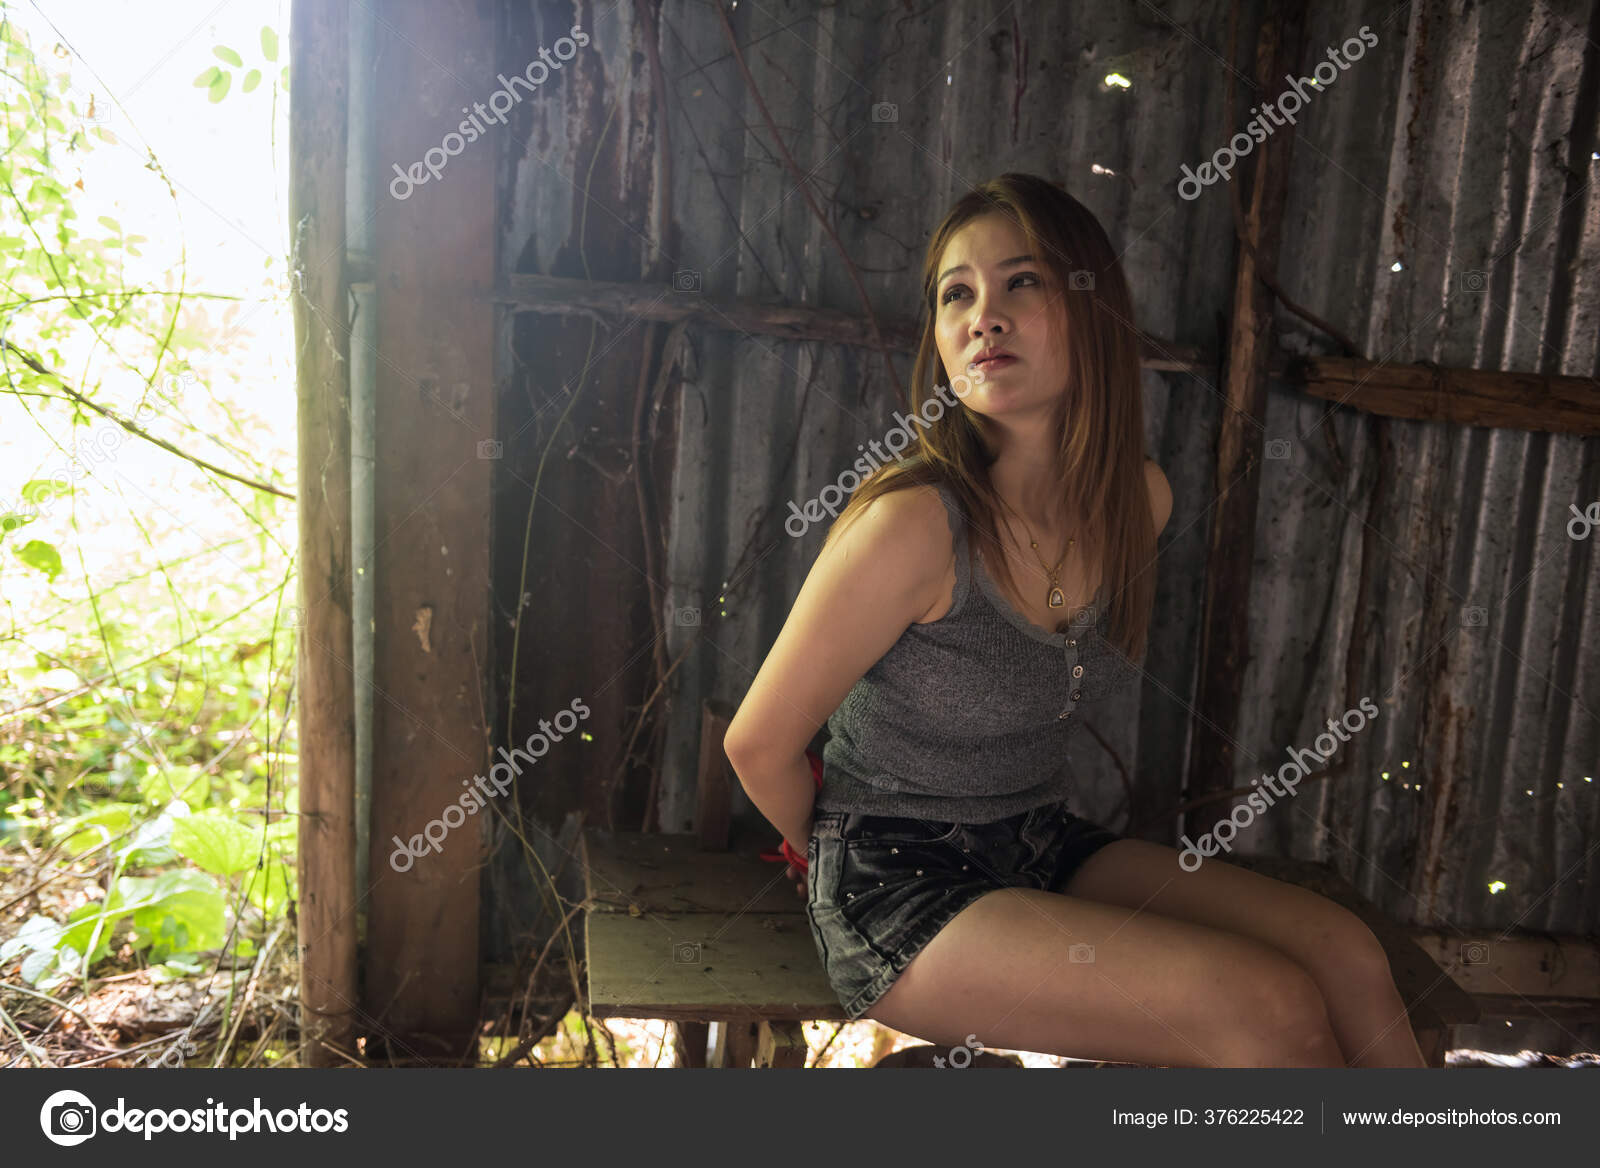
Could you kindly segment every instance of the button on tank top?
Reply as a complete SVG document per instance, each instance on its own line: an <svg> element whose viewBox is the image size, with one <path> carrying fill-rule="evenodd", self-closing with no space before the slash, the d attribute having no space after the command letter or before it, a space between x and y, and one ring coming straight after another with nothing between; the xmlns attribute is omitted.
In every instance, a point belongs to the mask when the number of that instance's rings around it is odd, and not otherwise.
<svg viewBox="0 0 1600 1168"><path fill-rule="evenodd" d="M1068 797L1070 787L1067 744L1081 707L1129 687L1140 670L1104 637L1108 624L1102 607L1103 587L1088 605L1070 614L1067 632L1047 633L1013 609L969 545L967 527L953 494L940 485L955 550L955 582L950 610L937 621L912 625L856 683L827 722L831 737L824 748L824 781L815 802L818 810L915 817L946 822L985 823Z"/></svg>

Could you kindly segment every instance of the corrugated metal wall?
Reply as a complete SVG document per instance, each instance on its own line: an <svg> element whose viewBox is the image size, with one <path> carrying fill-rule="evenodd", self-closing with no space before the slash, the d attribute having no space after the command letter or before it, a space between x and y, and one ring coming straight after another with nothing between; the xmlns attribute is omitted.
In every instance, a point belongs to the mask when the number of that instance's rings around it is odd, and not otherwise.
<svg viewBox="0 0 1600 1168"><path fill-rule="evenodd" d="M1567 536L1568 505L1600 499L1594 440L1380 419L1273 388L1263 434L1276 454L1263 468L1237 786L1278 763L1366 695L1382 713L1351 745L1352 769L1259 817L1239 848L1328 860L1396 918L1419 923L1594 932L1600 908L1600 607L1591 541ZM1226 142L1258 98L1240 66L1233 126L1224 117L1229 18L1226 3L783 3L740 4L731 14L758 89L883 317L915 316L921 247L947 205L970 185L1007 169L1048 174L1093 208L1122 252L1143 329L1151 335L1214 349L1230 298L1236 250L1226 187L1180 199L1178 174ZM1367 25L1379 43L1299 112L1278 277L1289 297L1347 333L1369 358L1594 375L1600 207L1593 190L1600 7L1590 1L1319 3L1307 19L1307 67ZM663 831L692 826L701 701L738 701L778 632L824 535L786 536L786 502L807 500L888 426L896 402L880 356L856 349L695 330L679 409L667 570L669 659L704 633L673 679L659 804ZM846 267L800 195L729 52L715 7L669 1L661 7L659 47L667 84L677 267L694 271L705 293L860 310ZM1177 805L1185 772L1220 400L1217 378L1146 372L1147 443L1174 487L1175 511L1161 542L1160 586L1143 686L1085 717L1073 754L1080 813L1122 829L1130 820L1118 759L1131 777L1135 820ZM631 6L595 11L592 32L628 132L617 184L630 202L662 178L644 116L650 82ZM575 202L535 198L546 178L528 158L554 158L569 177L590 158L543 118L513 165L508 260L572 237ZM1330 352L1322 335L1280 310L1284 346ZM1242 9L1238 58L1253 60L1259 4Z"/></svg>
<svg viewBox="0 0 1600 1168"><path fill-rule="evenodd" d="M1600 790L1600 672L1593 545L1566 536L1567 504L1600 498L1592 439L1379 419L1274 389L1263 437L1288 440L1287 457L1264 463L1239 785L1369 695L1382 715L1354 741L1353 770L1262 816L1240 847L1330 860L1395 915L1419 922L1582 931L1596 927ZM755 79L883 315L914 316L920 247L948 203L970 184L1008 168L1050 174L1090 205L1121 247L1144 329L1157 336L1211 346L1229 299L1235 246L1224 187L1188 203L1176 195L1177 170L1224 142L1226 6L939 5L915 12L887 5L762 5L737 15ZM1593 375L1600 204L1589 190L1596 78L1589 5L1319 5L1308 23L1308 64L1367 25L1379 43L1299 115L1279 278L1293 300L1346 331L1371 358ZM704 338L682 412L671 543L672 601L713 625L677 678L662 805L669 830L692 823L700 698L740 699L821 545L821 528L795 541L781 529L787 501L808 499L889 425L895 402L879 359L862 351L723 334ZM664 62L674 83L674 138L697 162L677 168L672 199L706 292L856 308L859 303L838 257L777 157L711 11L668 7ZM1161 587L1143 691L1087 717L1074 757L1082 813L1124 826L1127 806L1115 763L1087 730L1091 725L1129 768L1143 812L1177 804L1184 767L1220 397L1215 379L1146 373L1147 439L1174 486L1175 512L1162 541ZM1287 344L1302 348L1312 330L1283 312ZM753 538L761 558L742 580L728 580ZM1255 14L1246 6L1239 56L1253 55ZM1020 46L1027 56L1026 84L1012 117ZM875 102L893 103L898 122L872 122ZM1254 100L1241 83L1237 120Z"/></svg>

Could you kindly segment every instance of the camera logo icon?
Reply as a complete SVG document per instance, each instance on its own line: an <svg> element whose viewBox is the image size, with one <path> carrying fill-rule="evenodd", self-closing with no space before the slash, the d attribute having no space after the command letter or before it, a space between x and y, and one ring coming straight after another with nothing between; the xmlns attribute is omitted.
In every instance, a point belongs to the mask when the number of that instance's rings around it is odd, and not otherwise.
<svg viewBox="0 0 1600 1168"><path fill-rule="evenodd" d="M1069 962L1074 963L1095 963L1095 946L1087 944L1079 943L1069 947Z"/></svg>
<svg viewBox="0 0 1600 1168"><path fill-rule="evenodd" d="M50 1095L41 1107L40 1122L44 1135L55 1144L62 1146L75 1146L95 1136L97 1128L97 1108L86 1096L74 1090L62 1090Z"/></svg>
<svg viewBox="0 0 1600 1168"><path fill-rule="evenodd" d="M676 964L699 964L701 960L701 944L697 942L676 942L673 947L673 959Z"/></svg>
<svg viewBox="0 0 1600 1168"><path fill-rule="evenodd" d="M1095 277L1093 272L1089 270L1076 270L1069 273L1069 289L1074 291L1095 290Z"/></svg>
<svg viewBox="0 0 1600 1168"><path fill-rule="evenodd" d="M1489 960L1489 946L1482 942L1469 942L1461 945L1459 951L1461 961L1463 965L1478 965L1487 964Z"/></svg>
<svg viewBox="0 0 1600 1168"><path fill-rule="evenodd" d="M680 269L673 272L673 290L684 292L696 292L701 291L702 285L701 273L697 270L687 269Z"/></svg>
<svg viewBox="0 0 1600 1168"><path fill-rule="evenodd" d="M478 460L494 460L501 459L503 455L503 444L498 439L486 439L478 441L476 449Z"/></svg>
<svg viewBox="0 0 1600 1168"><path fill-rule="evenodd" d="M1461 273L1461 286L1463 291L1470 292L1480 292L1486 290L1488 274L1484 271L1471 270Z"/></svg>
<svg viewBox="0 0 1600 1168"><path fill-rule="evenodd" d="M871 111L871 122L876 123L898 123L898 106L892 103L884 102L872 104Z"/></svg>
<svg viewBox="0 0 1600 1168"><path fill-rule="evenodd" d="M1487 611L1484 607L1472 606L1461 609L1461 622L1464 627L1482 627L1487 625Z"/></svg>
<svg viewBox="0 0 1600 1168"><path fill-rule="evenodd" d="M1272 460L1284 460L1290 458L1291 444L1287 439L1271 439L1265 445L1265 458Z"/></svg>
<svg viewBox="0 0 1600 1168"><path fill-rule="evenodd" d="M699 608L692 608L686 607L674 609L674 624L679 627L694 627L701 624L701 613Z"/></svg>

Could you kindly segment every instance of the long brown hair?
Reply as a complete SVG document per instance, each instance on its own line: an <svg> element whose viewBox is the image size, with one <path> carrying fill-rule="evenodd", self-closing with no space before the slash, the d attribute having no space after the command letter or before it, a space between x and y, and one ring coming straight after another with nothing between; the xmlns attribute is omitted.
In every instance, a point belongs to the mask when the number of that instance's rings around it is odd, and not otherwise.
<svg viewBox="0 0 1600 1168"><path fill-rule="evenodd" d="M1063 299L1065 312L1051 314L1051 330L1063 316L1065 334L1056 333L1067 355L1068 379L1056 411L1059 484L1062 501L1083 521L1081 544L1087 557L1099 561L1111 642L1132 660L1143 656L1155 591L1155 533L1144 473L1141 353L1128 286L1107 234L1090 210L1055 183L1031 174L1005 173L976 187L956 201L930 238L923 266L923 325L914 366L910 403L914 414L951 378L938 353L935 332L937 267L953 235L979 215L1007 214L1025 234L1031 253L1050 275L1049 286ZM988 566L1007 590L1017 592L994 522L1002 504L990 481L992 423L963 404L928 425L914 425L915 451L881 468L860 483L823 544L875 498L892 491L923 485L945 485L957 500Z"/></svg>

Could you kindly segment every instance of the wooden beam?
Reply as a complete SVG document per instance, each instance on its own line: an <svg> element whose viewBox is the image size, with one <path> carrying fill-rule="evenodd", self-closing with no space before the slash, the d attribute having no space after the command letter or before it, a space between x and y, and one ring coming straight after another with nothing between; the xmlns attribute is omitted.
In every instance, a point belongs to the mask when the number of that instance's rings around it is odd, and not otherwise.
<svg viewBox="0 0 1600 1168"><path fill-rule="evenodd" d="M1252 170L1237 262L1222 421L1218 444L1204 607L1198 690L1193 713L1186 793L1190 799L1235 786L1233 740L1249 653L1249 598L1270 350L1273 297L1260 275L1275 273L1294 128L1292 124L1277 131L1261 144ZM1272 79L1273 92L1282 92L1284 75L1299 66L1304 16L1298 3L1269 0L1257 43L1255 76ZM1209 832L1231 809L1221 800L1197 809L1185 824L1191 835ZM1239 193L1229 189L1222 196L1232 198ZM1247 181L1241 173L1233 181Z"/></svg>
<svg viewBox="0 0 1600 1168"><path fill-rule="evenodd" d="M1530 998L1587 999L1600 1006L1600 943L1582 936L1505 936L1492 931L1444 932L1428 929L1413 929L1409 932L1417 944L1466 991L1478 997L1493 995L1519 995Z"/></svg>
<svg viewBox="0 0 1600 1168"><path fill-rule="evenodd" d="M536 275L513 275L502 281L490 300L514 312L610 316L619 320L688 321L698 326L790 341L822 341L878 350L869 326L859 314L811 306L710 297L698 291L659 285L595 281ZM1195 373L1210 377L1216 361L1197 347L1147 337L1142 346L1144 368ZM892 350L914 353L921 333L918 321L880 318L883 341Z"/></svg>
<svg viewBox="0 0 1600 1168"><path fill-rule="evenodd" d="M346 99L348 64L348 5L295 0L291 14L290 52L296 88L290 107L290 221L293 227L291 270L299 277L291 298L297 359L299 637L298 686L299 750L298 897L296 915L300 968L300 1063L305 1066L345 1065L357 1055L353 1025L357 1001L357 961L354 688L352 667L349 361L345 275Z"/></svg>
<svg viewBox="0 0 1600 1168"><path fill-rule="evenodd" d="M1267 357L1266 374L1315 397L1384 417L1589 435L1600 434L1600 379L1402 364L1336 357L1306 357L1271 348ZM812 340L877 349L860 315L807 305L724 299L661 285L596 281L535 275L514 275L503 281L486 301L515 312L610 317L620 321L688 321L700 327L784 340ZM1198 346L1141 335L1142 368L1158 371L1184 373L1211 379L1217 370L1217 357ZM889 348L914 353L920 333L917 321L884 318L879 321Z"/></svg>
<svg viewBox="0 0 1600 1168"><path fill-rule="evenodd" d="M390 865L396 838L409 841L459 802L464 784L489 775L483 695L492 691L485 675L500 633L491 620L488 524L495 452L479 445L495 437L494 314L482 302L495 271L496 147L487 141L449 157L441 180L417 184L404 199L392 196L390 166L419 163L456 121L453 93L461 78L493 78L497 67L494 20L483 5L467 0L409 1L385 5L377 25L373 84L378 198L374 226L377 344L375 646L369 920L363 1002L377 1032L367 1044L407 1061L454 1060L473 1046L479 995L479 876L488 808L453 825L437 851L428 846L401 871Z"/></svg>
<svg viewBox="0 0 1600 1168"><path fill-rule="evenodd" d="M1310 395L1387 417L1446 422L1464 425L1600 436L1600 379L1416 365L1400 365L1333 357L1316 357L1290 362L1285 376Z"/></svg>

